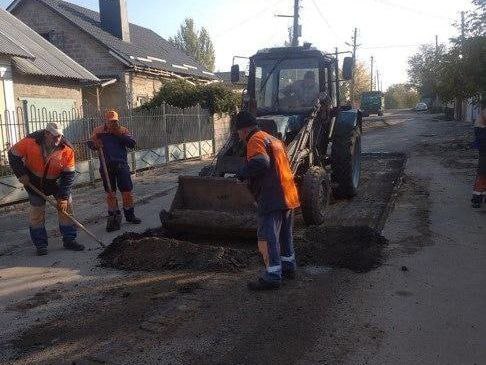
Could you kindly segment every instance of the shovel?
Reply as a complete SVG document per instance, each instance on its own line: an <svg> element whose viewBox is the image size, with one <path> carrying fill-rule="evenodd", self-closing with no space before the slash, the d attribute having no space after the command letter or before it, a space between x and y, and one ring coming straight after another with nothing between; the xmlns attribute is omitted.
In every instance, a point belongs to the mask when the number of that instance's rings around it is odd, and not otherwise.
<svg viewBox="0 0 486 365"><path fill-rule="evenodd" d="M58 209L57 204L31 183L28 184L29 188L31 189L45 200L52 206L57 209L59 213L66 215L76 226L82 230L92 238L98 243L99 243L101 247L106 248L106 245L92 233L72 215L66 212L62 212Z"/></svg>

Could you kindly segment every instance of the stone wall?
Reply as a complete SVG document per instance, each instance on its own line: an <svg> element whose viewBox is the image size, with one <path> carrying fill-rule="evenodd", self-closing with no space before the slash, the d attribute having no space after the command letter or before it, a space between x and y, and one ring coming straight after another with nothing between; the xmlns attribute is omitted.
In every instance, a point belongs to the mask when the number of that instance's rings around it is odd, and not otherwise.
<svg viewBox="0 0 486 365"><path fill-rule="evenodd" d="M213 117L214 125L213 123L214 133L214 140L213 144L214 148L214 153L217 154L220 149L225 143L230 135L231 117L226 114L221 115L215 114Z"/></svg>

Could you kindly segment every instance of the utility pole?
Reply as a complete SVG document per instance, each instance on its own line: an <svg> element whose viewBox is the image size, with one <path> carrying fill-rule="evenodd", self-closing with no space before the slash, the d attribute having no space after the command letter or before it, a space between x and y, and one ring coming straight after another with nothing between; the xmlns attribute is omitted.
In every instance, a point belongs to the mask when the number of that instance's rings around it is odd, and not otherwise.
<svg viewBox="0 0 486 365"><path fill-rule="evenodd" d="M373 91L373 63L374 59L372 55L371 57L371 73L370 71L371 77L371 82L370 91Z"/></svg>
<svg viewBox="0 0 486 365"><path fill-rule="evenodd" d="M292 15L275 15L276 17L287 18L293 18L292 36L291 45L291 46L295 47L299 45L299 38L301 35L301 28L299 24L299 12L300 8L299 1L301 0L294 0L294 14Z"/></svg>
<svg viewBox="0 0 486 365"><path fill-rule="evenodd" d="M461 43L462 47L464 47L465 37L465 12L463 11L461 11Z"/></svg>
<svg viewBox="0 0 486 365"><path fill-rule="evenodd" d="M353 104L354 98L355 82L355 78L356 58L356 51L358 46L357 41L357 35L358 29L354 27L354 33L352 37L352 42L351 44L346 42L345 44L352 47L353 70L353 73L350 84L350 98L351 104Z"/></svg>
<svg viewBox="0 0 486 365"><path fill-rule="evenodd" d="M299 0L294 0L294 4L293 27L293 33L292 46L296 47L297 46L299 45L299 38L300 34L299 23Z"/></svg>
<svg viewBox="0 0 486 365"><path fill-rule="evenodd" d="M379 70L376 71L377 77L376 75L377 79L377 90L380 91L381 91L380 82L380 75Z"/></svg>

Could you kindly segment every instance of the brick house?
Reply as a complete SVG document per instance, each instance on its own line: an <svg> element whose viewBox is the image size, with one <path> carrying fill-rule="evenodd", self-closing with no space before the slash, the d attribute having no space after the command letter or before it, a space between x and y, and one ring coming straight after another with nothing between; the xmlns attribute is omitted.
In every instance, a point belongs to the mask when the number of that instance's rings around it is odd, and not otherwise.
<svg viewBox="0 0 486 365"><path fill-rule="evenodd" d="M32 127L27 121L32 121L31 110L42 110L46 113L51 112L60 112L73 109L80 110L82 106L82 89L86 83L99 83L99 79L94 75L58 49L33 30L5 10L0 9L0 146L1 153Z"/></svg>
<svg viewBox="0 0 486 365"><path fill-rule="evenodd" d="M98 100L102 108L113 107L136 107L149 100L160 88L164 81L177 78L183 78L195 83L203 83L217 80L216 76L182 51L174 47L167 41L151 30L128 22L126 0L99 0L100 13L60 0L16 0L6 9L30 26L103 81L103 88L93 87L85 91L84 98L87 104L95 106Z"/></svg>

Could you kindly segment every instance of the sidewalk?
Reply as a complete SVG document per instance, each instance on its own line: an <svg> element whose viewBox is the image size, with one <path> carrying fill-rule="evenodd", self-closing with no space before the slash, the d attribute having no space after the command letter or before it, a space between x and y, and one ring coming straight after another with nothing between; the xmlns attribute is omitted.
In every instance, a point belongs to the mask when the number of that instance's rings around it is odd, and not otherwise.
<svg viewBox="0 0 486 365"><path fill-rule="evenodd" d="M95 283L102 284L118 278L124 278L137 275L98 267L97 255L101 252L101 247L83 232L79 232L79 242L87 246L84 252L74 252L63 249L58 230L57 215L52 207L47 206L46 225L49 236L49 255L41 257L35 256L35 252L29 237L27 216L28 212L28 202L0 211L0 218L2 222L0 248L0 326L2 330L0 342L10 334L41 319L49 316L52 312L68 307L72 304L79 305L79 292ZM115 237L125 232L141 232L160 225L158 214L161 209L168 209L176 190L178 176L182 174L189 175L196 175L202 166L208 163L208 160L179 163L140 173L134 177L136 213L142 220L142 225L132 225L124 222L120 231L109 233L105 232L106 218L105 194L100 182L96 188L88 187L77 189L73 192L75 215L83 224L106 244L110 243ZM35 307L58 297L61 286L64 291L71 293L58 308L44 307L44 311L38 312ZM18 301L28 309L33 309L19 315ZM14 311L9 309L15 302L17 306Z"/></svg>

